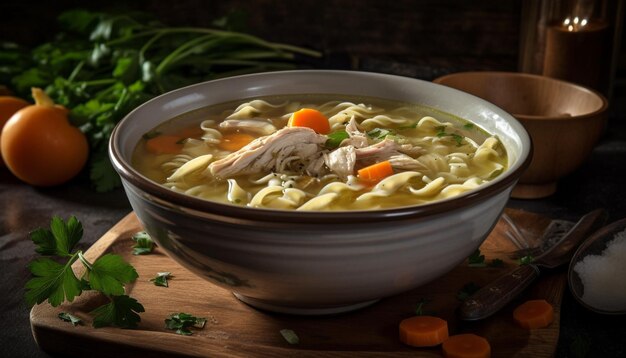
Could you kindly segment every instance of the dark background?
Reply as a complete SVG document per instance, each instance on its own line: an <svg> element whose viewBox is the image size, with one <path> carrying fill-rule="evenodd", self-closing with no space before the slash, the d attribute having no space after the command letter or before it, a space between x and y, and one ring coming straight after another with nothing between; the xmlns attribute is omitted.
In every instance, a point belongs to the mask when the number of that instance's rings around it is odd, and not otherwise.
<svg viewBox="0 0 626 358"><path fill-rule="evenodd" d="M80 7L93 10L122 11L139 10L149 12L168 25L210 27L214 20L234 12L243 14L241 22L248 32L269 40L307 47L321 51L325 57L310 65L320 68L353 69L397 74L429 80L447 73L469 70L494 70L517 71L520 52L523 7L539 0L431 0L409 1L339 0L319 1L305 0L211 1L189 0L161 1L4 1L0 2L0 41L12 41L25 45L34 45L50 39L56 31L56 16L64 10ZM22 184L2 167L0 176L0 357L43 357L48 356L37 349L29 330L28 309L22 299L24 283L29 276L25 266L33 257L33 246L26 236L30 230L47 225L51 216L75 214L85 226L84 250L131 210L122 190L106 194L94 193L84 175L57 188L39 189ZM626 217L625 167L626 163L626 36L622 36L616 74L613 78L613 90L608 130L586 163L574 173L560 181L557 193L549 198L533 201L511 200L510 206L527 209L556 218L575 220L583 214L598 207L607 208L611 221ZM556 357L574 357L572 347L582 338L590 344L589 357L626 357L624 317L601 316L582 309L566 291L561 312L561 334Z"/></svg>

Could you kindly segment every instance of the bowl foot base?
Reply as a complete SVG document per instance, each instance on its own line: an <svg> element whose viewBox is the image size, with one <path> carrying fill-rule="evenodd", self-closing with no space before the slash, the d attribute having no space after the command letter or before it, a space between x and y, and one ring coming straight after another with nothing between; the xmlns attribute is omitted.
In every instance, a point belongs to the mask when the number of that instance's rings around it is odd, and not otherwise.
<svg viewBox="0 0 626 358"><path fill-rule="evenodd" d="M317 307L297 307L276 305L267 301L257 299L241 295L233 292L234 296L241 301L255 308L267 311L298 315L328 315L348 312L360 309L371 305L379 301L379 299L347 305L339 306Z"/></svg>
<svg viewBox="0 0 626 358"><path fill-rule="evenodd" d="M519 199L535 199L547 197L555 193L556 191L557 185L556 181L551 183L539 184L522 184L518 183L514 188L511 194L511 197Z"/></svg>

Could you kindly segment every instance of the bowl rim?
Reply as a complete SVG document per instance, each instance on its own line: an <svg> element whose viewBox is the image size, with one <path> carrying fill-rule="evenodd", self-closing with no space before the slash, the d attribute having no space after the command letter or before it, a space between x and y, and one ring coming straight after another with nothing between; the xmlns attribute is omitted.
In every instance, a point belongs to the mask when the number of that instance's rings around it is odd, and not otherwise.
<svg viewBox="0 0 626 358"><path fill-rule="evenodd" d="M575 88L580 91L589 93L596 96L601 102L601 106L597 109L591 112L573 116L544 116L536 115L516 114L512 113L513 116L520 120L529 121L549 121L583 120L593 118L607 111L609 104L608 100L603 94L596 90L576 83L551 77L528 73L507 71L464 71L451 73L433 79L433 82L441 85L448 86L442 82L450 78L460 77L470 75L477 75L500 76L510 78L530 78L528 79L560 83ZM449 86L451 88L457 88Z"/></svg>
<svg viewBox="0 0 626 358"><path fill-rule="evenodd" d="M497 181L489 182L479 190L471 191L449 198L436 201L432 203L385 209L369 210L309 211L283 210L245 207L211 201L176 192L146 178L123 159L121 146L117 139L121 128L132 118L137 111L164 96L177 92L188 91L207 84L249 77L297 74L326 74L330 75L343 74L370 76L385 78L389 77L428 83L432 85L445 87L449 90L462 93L508 114L499 107L476 96L449 87L410 77L362 71L336 70L289 70L248 74L202 82L167 92L152 99L132 110L114 127L109 142L109 156L113 166L122 179L150 195L153 203L171 207L175 210L183 210L191 214L199 214L204 213L257 221L304 223L368 223L374 221L391 221L409 219L413 220L439 214L474 205L500 193L508 187L512 187L532 161L532 140L522 124L511 115L509 119L520 126L522 140L527 139L528 147L521 151L517 166L512 170L507 170Z"/></svg>

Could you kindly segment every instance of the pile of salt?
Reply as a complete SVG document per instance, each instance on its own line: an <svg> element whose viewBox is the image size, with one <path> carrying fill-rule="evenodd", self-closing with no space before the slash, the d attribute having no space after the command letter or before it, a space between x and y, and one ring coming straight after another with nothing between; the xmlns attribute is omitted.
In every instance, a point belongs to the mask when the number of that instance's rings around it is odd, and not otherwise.
<svg viewBox="0 0 626 358"><path fill-rule="evenodd" d="M613 239L608 243L606 248L601 255L588 255L574 266L574 271L579 275L584 287L584 291L582 299L585 303L593 307L608 311L626 311L626 229L615 235Z"/></svg>

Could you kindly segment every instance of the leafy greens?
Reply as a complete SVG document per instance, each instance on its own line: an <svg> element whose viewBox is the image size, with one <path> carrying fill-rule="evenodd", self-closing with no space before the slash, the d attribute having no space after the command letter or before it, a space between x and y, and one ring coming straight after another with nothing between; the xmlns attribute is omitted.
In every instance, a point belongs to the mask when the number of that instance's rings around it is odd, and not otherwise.
<svg viewBox="0 0 626 358"><path fill-rule="evenodd" d="M87 260L81 250L73 250L76 245L82 237L83 233L82 224L74 216L65 221L58 217L51 219L50 229L41 228L33 231L30 235L36 246L36 252L48 257L39 258L30 263L29 268L34 277L26 283L25 299L29 305L39 304L47 300L51 305L55 307L66 301L71 302L84 291L91 290L99 291L107 297L110 302L97 308L91 312L94 316L93 327L99 327L112 325L124 328L134 328L140 320L138 313L144 311L143 306L134 299L124 294L124 285L135 281L138 276L136 270L119 255L107 254L100 257L92 263ZM79 260L85 268L85 274L79 279L72 268L72 264ZM75 324L75 320L64 314L61 319L68 320Z"/></svg>
<svg viewBox="0 0 626 358"><path fill-rule="evenodd" d="M71 10L60 15L58 21L62 30L53 41L42 44L29 51L14 44L1 43L0 60L0 79L5 83L11 83L19 96L27 98L31 87L44 87L48 95L57 103L70 109L70 118L88 137L91 149L90 178L97 191L107 191L120 186L120 180L107 157L108 140L116 123L133 109L153 97L180 87L207 80L247 73L295 68L296 55L320 57L318 52L289 45L269 42L248 34L232 31L231 21L241 21L241 17L232 16L217 20L213 24L228 30L190 27L166 27L145 13L111 14L81 10Z"/></svg>

